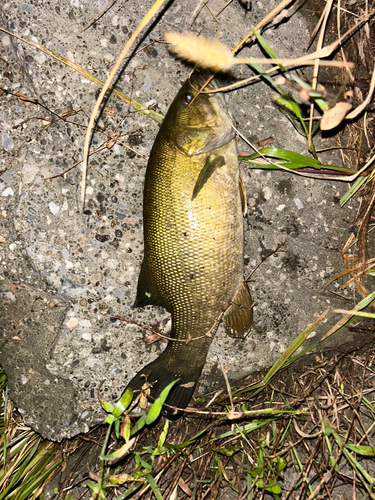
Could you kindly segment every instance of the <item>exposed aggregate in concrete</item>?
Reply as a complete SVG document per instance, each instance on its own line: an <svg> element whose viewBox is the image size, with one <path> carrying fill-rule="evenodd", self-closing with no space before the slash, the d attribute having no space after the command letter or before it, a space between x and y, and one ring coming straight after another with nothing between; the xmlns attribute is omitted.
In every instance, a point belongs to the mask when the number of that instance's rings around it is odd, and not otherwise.
<svg viewBox="0 0 375 500"><path fill-rule="evenodd" d="M64 122L45 109L8 94L0 97L0 122L2 141L0 188L0 289L3 299L0 314L4 317L0 361L8 374L11 393L25 420L45 437L58 440L88 430L90 426L104 419L96 393L102 380L101 396L113 402L120 396L130 378L164 349L164 340L147 347L144 343L145 332L140 328L100 314L119 316L152 326L167 334L170 324L169 315L161 308L132 309L143 251L142 232L142 195L146 160L133 151L147 157L157 132L158 124L137 112L111 94L98 123L109 132L119 124L120 140L132 150L119 144L91 155L84 212L79 200L81 166L49 181L44 179L62 172L81 159L87 122L100 88L75 71L9 35L0 32L1 53L10 66L1 74L1 85L8 90L34 98L59 115L71 110L79 111ZM244 342L227 337L220 327L210 349L200 388L213 390L224 385L217 358L228 368L231 381L272 364L296 336L330 305L348 305L343 299L324 290L324 286L341 268L340 250L348 236L348 224L355 215L350 205L340 210L339 199L345 190L343 185L298 177L287 173L250 170L244 165L242 170L247 192L248 213L245 218L245 262L247 273L280 242L287 240L286 251L268 259L256 273L251 288L256 305L253 329ZM103 1L73 0L47 3L15 0L2 6L0 25L19 36L39 42L105 80L114 61L152 2L117 2L94 26L82 31L107 3ZM189 69L171 55L163 43L149 43L162 39L165 31L190 29L192 12L189 2L174 2L166 8L144 37L115 85L141 103L154 105L163 115ZM306 154L306 142L271 100L273 92L262 82L228 94L228 104L242 133L252 141L273 137L275 146ZM267 12L265 4L256 2L250 15L238 3L233 1L221 16L220 39L233 48ZM302 54L309 36L304 19L297 14L287 22L267 30L264 35L281 57ZM202 9L191 28L195 32L217 37L217 24L206 9ZM225 81L252 75L248 69L240 67ZM93 137L92 150L108 138L98 129ZM340 160L328 152L321 160L332 164ZM209 4L215 13L225 4L217 0ZM326 331L337 317L331 316L320 332ZM331 138L320 139L320 148L333 143ZM257 54L255 47L245 53ZM250 150L242 142L239 149ZM269 1L268 10L276 3Z"/></svg>

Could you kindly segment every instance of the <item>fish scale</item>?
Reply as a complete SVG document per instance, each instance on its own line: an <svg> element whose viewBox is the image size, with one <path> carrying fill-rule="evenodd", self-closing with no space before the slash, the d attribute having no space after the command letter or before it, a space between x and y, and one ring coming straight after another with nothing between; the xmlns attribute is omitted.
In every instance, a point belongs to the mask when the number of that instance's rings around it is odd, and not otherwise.
<svg viewBox="0 0 375 500"><path fill-rule="evenodd" d="M241 192L240 175L232 122L221 94L196 94L203 77L196 71L180 90L169 109L155 140L147 167L144 191L144 230L145 252L138 284L136 306L163 305L172 315L171 339L165 350L156 360L145 367L130 381L129 386L135 391L140 390L146 381L151 384L151 397L156 398L171 381L179 379L166 400L167 405L185 409L190 400L205 362L209 346L223 313L225 326L234 335L244 336L250 327L252 318L251 299L247 283L243 282L243 196ZM216 83L211 83L207 90L216 89ZM167 417L174 413L166 407Z"/></svg>

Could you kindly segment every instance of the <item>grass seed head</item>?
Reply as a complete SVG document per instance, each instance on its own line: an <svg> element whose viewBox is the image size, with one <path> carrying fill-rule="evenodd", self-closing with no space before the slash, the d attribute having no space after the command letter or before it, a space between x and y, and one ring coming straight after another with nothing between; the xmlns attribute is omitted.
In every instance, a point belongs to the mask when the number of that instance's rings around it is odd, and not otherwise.
<svg viewBox="0 0 375 500"><path fill-rule="evenodd" d="M191 33L182 34L174 32L164 34L166 41L172 45L172 50L177 56L190 62L201 68L209 69L214 72L227 71L234 65L236 61L229 48L217 40L207 39L201 36L199 37Z"/></svg>

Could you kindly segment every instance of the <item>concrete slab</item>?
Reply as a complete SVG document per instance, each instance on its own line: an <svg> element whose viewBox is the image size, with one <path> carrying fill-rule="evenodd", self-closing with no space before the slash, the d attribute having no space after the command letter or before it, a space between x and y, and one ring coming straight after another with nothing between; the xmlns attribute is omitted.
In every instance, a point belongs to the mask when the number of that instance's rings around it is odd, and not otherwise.
<svg viewBox="0 0 375 500"><path fill-rule="evenodd" d="M112 94L98 124L105 130L95 132L92 149L107 139L105 134L118 126L122 143L92 155L87 180L87 202L84 213L79 201L81 166L54 180L44 180L63 171L81 159L86 125L100 88L75 71L9 35L0 32L1 53L9 65L2 71L1 85L14 94L0 97L0 121L3 148L0 166L0 228L2 341L0 359L9 377L10 394L24 416L25 422L49 439L59 440L85 431L104 418L96 393L102 380L101 397L115 402L131 377L165 348L164 340L146 347L142 328L100 314L119 316L169 332L170 318L162 308L132 309L143 251L142 232L142 190L147 157L157 132L158 124L130 108ZM287 251L269 259L255 275L251 293L257 302L253 330L244 342L226 337L221 327L212 344L200 388L207 391L223 385L222 373L218 369L218 356L229 369L232 381L272 364L288 344L329 305L347 306L346 300L325 291L324 284L341 269L340 250L348 236L348 223L355 215L351 206L340 209L338 200L346 188L338 183L312 180L281 172L250 171L246 166L242 167L248 198L248 213L245 219L245 262L248 272L281 241L288 240ZM1 26L22 37L39 42L105 80L113 63L152 2L116 2L102 18L85 32L84 27L105 7L106 1L71 0L38 3L15 0L2 6ZM204 7L191 25L193 6L189 3L171 2L164 9L141 40L115 85L141 103L155 105L163 114L190 70L174 58L160 41L166 31L191 31L217 37L233 48L268 11L259 1L248 14L238 2L232 2L219 17L220 27ZM275 146L306 154L306 142L271 100L272 90L263 82L229 93L228 103L242 133L254 141L273 136ZM298 13L286 22L268 29L265 36L281 57L302 55L310 34L304 20ZM228 79L243 78L252 72L241 66ZM17 92L39 101L44 108L16 97ZM78 112L62 121L47 108L61 116L69 110ZM340 161L331 153L325 153L324 162L333 163ZM209 5L217 13L225 3L215 0ZM320 140L320 147L332 142L330 138ZM335 320L332 315L320 332ZM270 10L276 3L270 0L266 8ZM258 54L256 48L244 52Z"/></svg>

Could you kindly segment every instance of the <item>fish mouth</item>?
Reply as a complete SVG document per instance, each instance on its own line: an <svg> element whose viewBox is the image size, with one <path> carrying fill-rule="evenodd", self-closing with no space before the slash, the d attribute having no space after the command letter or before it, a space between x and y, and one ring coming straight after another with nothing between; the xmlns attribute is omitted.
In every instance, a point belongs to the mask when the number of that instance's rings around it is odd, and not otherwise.
<svg viewBox="0 0 375 500"><path fill-rule="evenodd" d="M203 86L212 76L211 72L205 69L195 69L193 73L189 76L189 82L196 91L200 91ZM220 88L219 87L215 78L214 78L205 86L204 91L216 90Z"/></svg>

